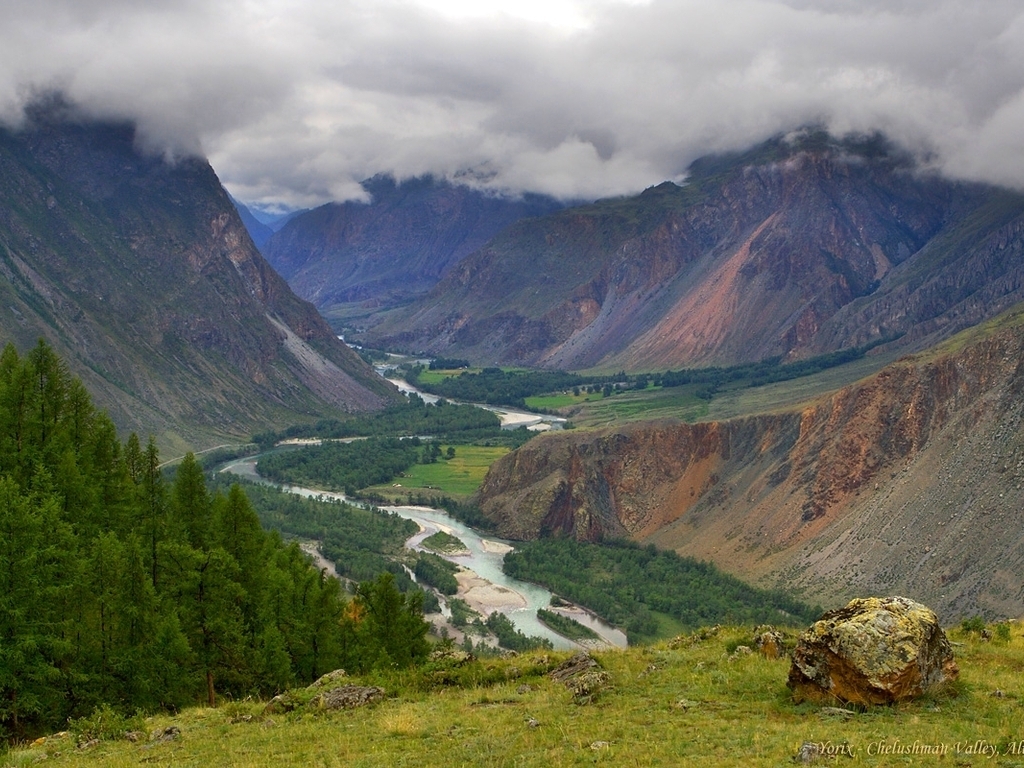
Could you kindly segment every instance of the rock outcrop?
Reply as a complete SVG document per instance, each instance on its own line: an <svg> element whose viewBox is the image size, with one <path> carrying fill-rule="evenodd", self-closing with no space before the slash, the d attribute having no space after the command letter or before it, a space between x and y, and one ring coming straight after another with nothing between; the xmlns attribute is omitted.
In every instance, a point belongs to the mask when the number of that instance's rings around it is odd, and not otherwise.
<svg viewBox="0 0 1024 768"><path fill-rule="evenodd" d="M934 612L921 604L903 597L854 599L844 608L830 611L801 635L794 653L788 683L797 702L807 700L825 704L844 703L863 705L889 704L919 696L957 679L959 672L952 650Z"/></svg>
<svg viewBox="0 0 1024 768"><path fill-rule="evenodd" d="M332 688L314 696L307 705L312 708L329 710L344 709L349 709L368 705L381 700L385 697L384 689L373 686L346 685Z"/></svg>
<svg viewBox="0 0 1024 768"><path fill-rule="evenodd" d="M1024 612L1024 598L1015 574L1024 568L1024 537L1017 512L1024 504L1024 311L1019 311L928 353L897 361L875 375L795 409L707 423L638 422L611 429L550 433L537 438L493 464L481 487L479 505L503 537L526 540L551 535L590 541L624 536L705 560L762 586L800 588L808 598L831 602L865 593L918 595L952 621L972 615L1017 615Z"/></svg>
<svg viewBox="0 0 1024 768"><path fill-rule="evenodd" d="M597 697L609 684L611 679L609 674L601 668L596 659L586 652L577 652L551 672L548 676L554 680L563 683L571 692L574 704L591 704Z"/></svg>
<svg viewBox="0 0 1024 768"><path fill-rule="evenodd" d="M754 635L754 647L760 655L768 659L777 659L781 658L785 655L784 638L780 632L770 625L764 625L756 628Z"/></svg>

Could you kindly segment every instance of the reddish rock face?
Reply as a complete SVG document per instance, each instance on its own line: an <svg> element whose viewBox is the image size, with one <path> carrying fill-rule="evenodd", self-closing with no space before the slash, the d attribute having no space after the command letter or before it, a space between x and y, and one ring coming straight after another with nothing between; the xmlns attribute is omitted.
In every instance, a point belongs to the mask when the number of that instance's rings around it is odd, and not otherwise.
<svg viewBox="0 0 1024 768"><path fill-rule="evenodd" d="M846 607L829 612L802 634L795 649L788 682L796 702L808 700L823 704L848 703L863 705L889 704L916 697L957 679L959 673L951 647L933 612L921 604L902 597L854 599Z"/></svg>
<svg viewBox="0 0 1024 768"><path fill-rule="evenodd" d="M861 593L916 594L952 620L979 614L1017 615L1024 611L1017 576L1022 541L1019 513L1024 504L1024 315L1008 315L1000 327L920 357L902 359L871 377L794 410L707 423L639 422L608 429L543 434L493 464L480 490L479 505L502 536L519 540L558 535L593 541L624 536L706 560L766 587L801 588L807 596L832 605Z"/></svg>

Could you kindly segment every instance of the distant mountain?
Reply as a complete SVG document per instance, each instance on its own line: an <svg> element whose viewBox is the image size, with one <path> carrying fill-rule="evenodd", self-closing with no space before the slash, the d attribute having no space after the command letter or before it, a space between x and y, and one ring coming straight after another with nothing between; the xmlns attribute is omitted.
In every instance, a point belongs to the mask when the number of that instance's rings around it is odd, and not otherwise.
<svg viewBox="0 0 1024 768"><path fill-rule="evenodd" d="M260 429L324 415L379 408L395 397L393 390L336 337L311 305L297 298L259 254L208 162L197 158L167 159L139 154L132 125L80 121L60 102L34 108L23 131L0 130L0 337L24 349L45 337L122 429L154 434L166 449L207 446L213 441L238 438Z"/></svg>
<svg viewBox="0 0 1024 768"><path fill-rule="evenodd" d="M364 318L428 292L448 270L508 226L525 217L538 216L559 209L562 205L550 198L530 194L520 199L505 199L431 177L413 179L399 183L389 176L378 176L362 183L371 202L332 203L295 217L268 241L263 250L268 260L299 295L311 301L338 323L362 322Z"/></svg>
<svg viewBox="0 0 1024 768"><path fill-rule="evenodd" d="M251 208L250 211L254 218L262 224L270 228L273 233L281 230L286 224L294 218L308 212L309 209L299 209L283 213L272 213L255 208Z"/></svg>
<svg viewBox="0 0 1024 768"><path fill-rule="evenodd" d="M835 603L850 597L874 594L908 594L929 604L950 622L979 614L994 618L1024 614L1024 593L1019 576L1024 565L1024 540L1019 513L1024 500L1024 304L1017 309L916 356L905 357L864 380L801 406L728 420L699 423L641 422L588 431L580 430L542 435L493 464L480 491L480 506L502 536L519 540L562 535L583 540L629 538L710 561L760 586L798 589L805 598Z"/></svg>
<svg viewBox="0 0 1024 768"><path fill-rule="evenodd" d="M250 209L242 203L229 195L231 201L238 213L242 222L254 243L258 249L262 250L266 243L273 234L275 230L258 219Z"/></svg>
<svg viewBox="0 0 1024 768"><path fill-rule="evenodd" d="M895 337L909 349L919 349L1024 300L1024 196L995 188L955 183L922 171L879 137L843 142L817 132L794 140L776 139L743 154L708 158L694 164L684 187L666 182L635 197L610 200L517 222L449 271L429 294L384 316L363 337L368 343L493 363L577 369L644 370L745 362L776 356L794 358Z"/></svg>

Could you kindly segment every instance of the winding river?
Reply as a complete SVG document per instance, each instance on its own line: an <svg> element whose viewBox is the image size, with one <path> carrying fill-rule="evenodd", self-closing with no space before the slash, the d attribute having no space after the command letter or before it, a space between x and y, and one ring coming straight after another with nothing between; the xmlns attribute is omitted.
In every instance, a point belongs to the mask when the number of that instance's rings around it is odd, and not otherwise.
<svg viewBox="0 0 1024 768"><path fill-rule="evenodd" d="M530 430L541 431L552 429L560 429L567 420L561 417L518 410L504 406L495 406L477 403L465 403L493 412L500 418L503 429L511 429L525 427ZM387 380L398 388L405 395L416 394L427 403L434 404L441 398L437 396L421 391L402 379L388 378ZM382 376L387 373L386 369L377 369ZM458 404L460 401L451 401Z"/></svg>
<svg viewBox="0 0 1024 768"><path fill-rule="evenodd" d="M467 546L468 554L444 555L467 570L459 574L459 596L484 615L496 609L507 615L522 633L546 637L558 648L572 648L578 645L547 628L535 617L538 608L550 608L551 593L542 587L511 578L502 571L503 555L514 547L509 542L480 536L477 532L440 510L416 506L385 506L379 508L414 521L420 526L420 531L405 543L409 549L422 549L421 540L438 531L444 531L460 539ZM626 636L622 631L603 622L582 609L557 609L561 613L573 618L596 632L608 646L626 647ZM257 472L257 456L234 461L219 469L256 482L267 483ZM344 494L286 485L283 490L307 497L346 500Z"/></svg>

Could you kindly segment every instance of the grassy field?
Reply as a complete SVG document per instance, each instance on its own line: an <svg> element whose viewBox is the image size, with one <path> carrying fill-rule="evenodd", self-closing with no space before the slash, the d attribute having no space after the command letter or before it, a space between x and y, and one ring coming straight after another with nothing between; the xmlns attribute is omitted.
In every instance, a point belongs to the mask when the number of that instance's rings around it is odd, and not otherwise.
<svg viewBox="0 0 1024 768"><path fill-rule="evenodd" d="M487 470L492 463L509 451L508 447L492 447L465 445L455 446L455 456L451 459L439 459L435 464L416 464L406 471L405 475L395 480L401 487L397 488L392 484L371 487L364 490L388 496L401 495L410 489L437 490L454 497L465 497L475 492L479 487ZM442 456L446 454L448 445L441 445Z"/></svg>
<svg viewBox="0 0 1024 768"><path fill-rule="evenodd" d="M549 408L563 408L577 428L600 428L628 421L670 419L690 422L727 419L797 406L857 381L876 372L896 358L895 353L887 356L873 355L805 377L756 387L725 387L709 401L694 396L699 386L685 386L662 389L650 388L642 391L628 390L606 398L590 395L588 401L581 397L578 402L543 406ZM556 397L548 398L530 398L527 402L550 400L557 403Z"/></svg>
<svg viewBox="0 0 1024 768"><path fill-rule="evenodd" d="M810 376L736 391L725 391L717 394L709 404L707 412L701 420L719 420L795 407L851 384L875 373L902 355L896 353L889 353L869 356Z"/></svg>
<svg viewBox="0 0 1024 768"><path fill-rule="evenodd" d="M432 370L424 368L419 375L419 382L426 385L436 384L445 379L457 376L463 373L479 373L481 368L447 369Z"/></svg>
<svg viewBox="0 0 1024 768"><path fill-rule="evenodd" d="M604 399L601 393L583 393L576 395L569 392L526 397L525 402L528 408L536 410L546 410L557 409L589 402L596 402Z"/></svg>
<svg viewBox="0 0 1024 768"><path fill-rule="evenodd" d="M594 428L612 425L619 422L666 418L690 421L700 420L707 414L708 402L693 395L693 387L677 387L666 389L650 389L639 391L631 390L615 394L607 398L596 398L591 394L591 402L582 403L577 410L573 410L571 417L573 424L579 428Z"/></svg>
<svg viewBox="0 0 1024 768"><path fill-rule="evenodd" d="M73 736L53 737L36 746L19 745L0 759L2 766L28 766L44 759L47 765L87 768L140 766L354 766L660 766L747 766L769 768L794 764L794 757L804 742L822 743L843 755L815 760L815 765L886 766L892 765L1023 766L1024 641L1017 624L1008 645L953 633L962 679L945 691L907 704L841 713L809 704L794 704L786 687L789 660L767 660L755 654L730 657L730 650L751 640L751 628L727 629L697 644L673 643L594 654L610 679L591 704L575 705L568 690L546 674L567 656L566 652L526 653L513 658L470 661L440 678L435 671L396 672L350 681L384 687L388 698L374 706L331 713L263 714L264 703L249 700L150 718L139 744L118 738L78 749ZM945 759L877 753L916 744L946 748ZM172 726L180 728L180 738L167 742L150 741L148 733ZM999 752L994 756L968 753L979 746Z"/></svg>

